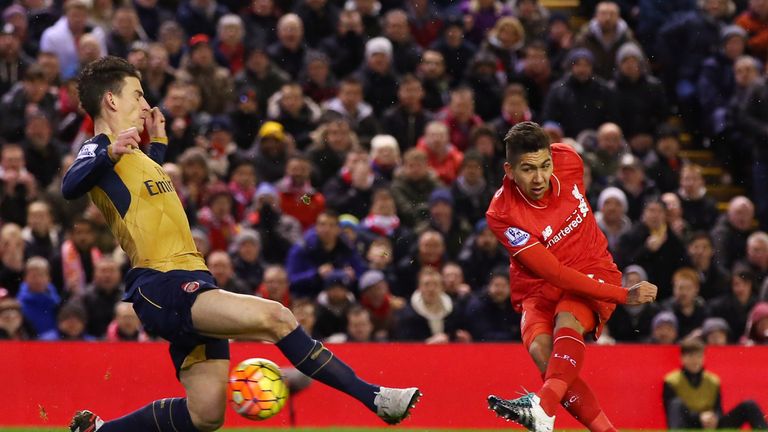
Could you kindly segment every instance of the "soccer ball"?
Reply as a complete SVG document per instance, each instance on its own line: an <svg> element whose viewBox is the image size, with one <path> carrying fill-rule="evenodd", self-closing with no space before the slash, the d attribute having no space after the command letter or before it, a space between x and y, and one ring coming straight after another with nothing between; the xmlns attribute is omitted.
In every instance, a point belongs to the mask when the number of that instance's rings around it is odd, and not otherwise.
<svg viewBox="0 0 768 432"><path fill-rule="evenodd" d="M277 414L284 406L289 394L288 387L278 366L270 360L259 358L252 358L243 361L232 370L229 380L228 389L230 406L240 415L251 420L265 420Z"/></svg>

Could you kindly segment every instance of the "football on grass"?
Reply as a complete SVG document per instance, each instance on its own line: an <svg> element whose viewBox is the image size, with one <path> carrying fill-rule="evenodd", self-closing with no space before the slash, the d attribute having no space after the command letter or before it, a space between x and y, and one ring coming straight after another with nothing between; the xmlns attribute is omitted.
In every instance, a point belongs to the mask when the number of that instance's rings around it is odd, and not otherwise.
<svg viewBox="0 0 768 432"><path fill-rule="evenodd" d="M259 358L252 358L243 361L231 371L228 386L228 393L230 405L238 414L251 420L265 420L277 414L284 406L289 394L288 387L278 366L270 360Z"/></svg>

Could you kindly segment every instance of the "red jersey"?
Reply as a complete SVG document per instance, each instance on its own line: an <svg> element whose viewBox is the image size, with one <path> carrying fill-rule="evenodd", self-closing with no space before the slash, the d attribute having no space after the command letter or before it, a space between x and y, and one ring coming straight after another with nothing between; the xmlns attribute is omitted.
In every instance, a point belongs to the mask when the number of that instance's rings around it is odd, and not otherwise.
<svg viewBox="0 0 768 432"><path fill-rule="evenodd" d="M556 143L551 145L552 161L554 169L550 181L549 195L537 201L530 200L511 179L505 176L502 187L495 193L486 215L489 227L510 253L510 273L512 302L518 308L524 298L534 295L556 300L562 296L563 290L548 282L515 259L518 254L538 244L543 245L562 265L599 280L602 275L620 275L608 250L607 241L597 224L585 195L583 180L583 163L581 157L568 145ZM616 294L615 287L605 286L606 290L613 288L615 292L611 294L600 293L605 298L615 298L617 303L622 293ZM617 279L613 276L610 282L615 284Z"/></svg>

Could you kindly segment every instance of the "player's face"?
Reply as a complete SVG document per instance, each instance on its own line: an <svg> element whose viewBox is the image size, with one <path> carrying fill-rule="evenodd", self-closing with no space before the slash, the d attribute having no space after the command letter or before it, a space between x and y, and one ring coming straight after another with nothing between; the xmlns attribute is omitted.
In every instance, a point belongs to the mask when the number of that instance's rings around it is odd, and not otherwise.
<svg viewBox="0 0 768 432"><path fill-rule="evenodd" d="M507 174L525 194L529 198L533 200L538 200L544 197L550 186L550 178L553 172L553 165L551 156L551 152L547 149L543 149L536 152L524 153L514 165L505 162L505 170Z"/></svg>
<svg viewBox="0 0 768 432"><path fill-rule="evenodd" d="M143 131L145 122L145 118L149 115L150 107L146 100L139 80L134 77L128 77L124 79L124 85L121 92L113 95L118 116L123 122L121 130L136 127L139 132Z"/></svg>

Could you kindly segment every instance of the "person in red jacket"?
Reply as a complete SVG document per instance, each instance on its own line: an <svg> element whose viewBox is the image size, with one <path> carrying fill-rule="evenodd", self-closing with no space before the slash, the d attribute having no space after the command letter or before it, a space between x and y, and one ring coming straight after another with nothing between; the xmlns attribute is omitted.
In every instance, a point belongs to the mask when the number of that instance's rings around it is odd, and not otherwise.
<svg viewBox="0 0 768 432"><path fill-rule="evenodd" d="M523 343L543 375L544 383L540 390L513 400L506 400L494 395L488 397L489 407L501 416L516 421L532 431L553 431L556 407L562 402L569 412L592 431L615 431L589 387L579 376L585 353L584 336L597 338L617 304L638 304L655 301L657 287L647 282L641 282L627 290L621 286L621 275L608 251L607 240L600 230L586 198L583 180L583 161L571 147L558 143L550 145L550 138L537 123L523 121L510 129L504 140L506 148L505 175L502 186L495 194L486 213L487 224L510 253L511 299L516 310L523 313L521 323Z"/></svg>

